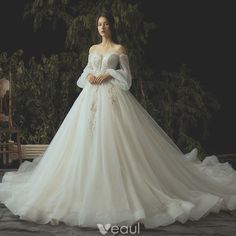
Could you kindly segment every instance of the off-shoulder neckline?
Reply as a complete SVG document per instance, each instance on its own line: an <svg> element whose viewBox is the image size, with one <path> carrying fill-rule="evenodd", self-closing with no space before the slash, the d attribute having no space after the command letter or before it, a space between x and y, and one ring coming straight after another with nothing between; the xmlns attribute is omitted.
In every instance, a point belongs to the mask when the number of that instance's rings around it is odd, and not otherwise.
<svg viewBox="0 0 236 236"><path fill-rule="evenodd" d="M89 52L90 56L92 54L96 54L102 57L102 58L107 55L112 54L114 54L120 56L129 56L127 54L123 53L119 53L115 51L109 51L102 54L99 52L97 52L96 50L92 52Z"/></svg>

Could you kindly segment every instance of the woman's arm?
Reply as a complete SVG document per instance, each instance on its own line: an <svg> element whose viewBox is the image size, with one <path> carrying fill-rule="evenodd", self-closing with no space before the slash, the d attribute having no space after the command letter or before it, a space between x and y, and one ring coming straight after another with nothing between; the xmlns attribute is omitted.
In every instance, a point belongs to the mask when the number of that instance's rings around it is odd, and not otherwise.
<svg viewBox="0 0 236 236"><path fill-rule="evenodd" d="M87 78L91 73L93 76L93 68L91 64L91 56L90 52L93 50L94 46L94 45L90 47L89 51L88 60L87 64L82 73L77 81L77 86L81 88L84 88L85 86L88 82Z"/></svg>
<svg viewBox="0 0 236 236"><path fill-rule="evenodd" d="M125 90L129 90L132 84L132 77L129 64L129 59L127 54L125 48L121 46L119 52L119 56L120 68L116 70L114 69L107 69L105 73L110 75L112 83L118 86L122 89Z"/></svg>

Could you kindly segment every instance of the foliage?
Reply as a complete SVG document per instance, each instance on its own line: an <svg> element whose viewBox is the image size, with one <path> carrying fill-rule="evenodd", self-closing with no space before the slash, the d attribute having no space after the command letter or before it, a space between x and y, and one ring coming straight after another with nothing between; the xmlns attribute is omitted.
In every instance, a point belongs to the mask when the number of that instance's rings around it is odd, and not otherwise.
<svg viewBox="0 0 236 236"><path fill-rule="evenodd" d="M168 134L184 152L190 151L196 146L199 150L201 156L205 155L205 151L198 140L204 140L207 136L209 134L207 125L213 113L221 107L213 95L203 89L198 81L191 76L191 72L184 63L180 68L178 72L169 72L163 71L161 75L160 80L147 82L145 97L142 101L143 106L148 110L158 123Z"/></svg>
<svg viewBox="0 0 236 236"><path fill-rule="evenodd" d="M13 109L14 125L21 129L22 133L22 143L48 143L54 135L59 127L62 121L68 112L77 95L75 78L77 78L79 73L78 68L80 68L77 54L73 53L64 53L57 55L52 55L48 58L44 56L38 63L35 58L31 58L30 63L26 66L22 58L24 57L23 52L20 50L10 56L5 53L0 53L0 68L5 68L1 72L0 76L3 77L8 78L10 70L12 74L13 84Z"/></svg>

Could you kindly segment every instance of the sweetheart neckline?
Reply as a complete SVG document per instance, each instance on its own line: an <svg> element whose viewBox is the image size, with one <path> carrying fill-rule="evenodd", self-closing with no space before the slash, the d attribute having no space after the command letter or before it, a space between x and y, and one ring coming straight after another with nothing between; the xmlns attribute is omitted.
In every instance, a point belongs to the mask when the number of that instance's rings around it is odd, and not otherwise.
<svg viewBox="0 0 236 236"><path fill-rule="evenodd" d="M91 55L92 54L96 54L103 58L104 58L104 56L108 55L111 54L109 55L115 54L113 55L123 56L121 55L127 56L127 54L114 52L107 52L103 54L102 54L98 52L95 51L93 52L88 53Z"/></svg>

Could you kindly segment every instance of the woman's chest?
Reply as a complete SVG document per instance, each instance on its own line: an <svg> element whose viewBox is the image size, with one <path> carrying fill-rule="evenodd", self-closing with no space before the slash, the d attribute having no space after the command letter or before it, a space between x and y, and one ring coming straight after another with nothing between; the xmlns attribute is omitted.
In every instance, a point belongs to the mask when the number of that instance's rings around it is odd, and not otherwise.
<svg viewBox="0 0 236 236"><path fill-rule="evenodd" d="M91 53L91 63L93 68L96 69L102 69L111 68L116 69L118 67L119 63L119 55L115 53L110 53L103 55L101 55L97 53L93 53L92 55Z"/></svg>

